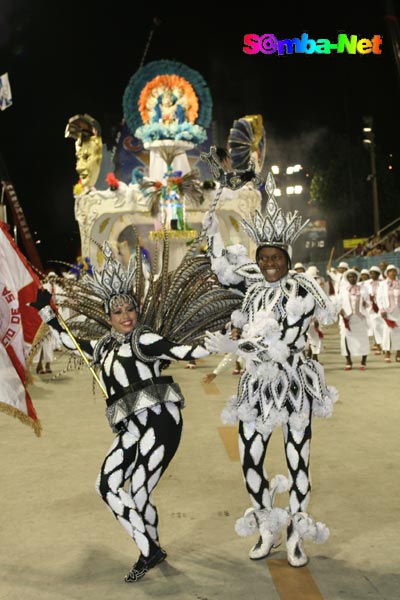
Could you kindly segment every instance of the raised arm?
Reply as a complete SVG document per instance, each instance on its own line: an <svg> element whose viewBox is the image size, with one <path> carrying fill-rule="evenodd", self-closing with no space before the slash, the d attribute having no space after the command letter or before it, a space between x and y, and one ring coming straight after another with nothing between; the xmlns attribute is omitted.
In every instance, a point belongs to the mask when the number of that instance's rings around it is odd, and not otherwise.
<svg viewBox="0 0 400 600"><path fill-rule="evenodd" d="M44 322L50 327L59 333L61 342L65 348L78 354L79 354L74 343L69 335L64 329L60 323L51 305L52 297L50 293L45 289L39 288L35 302L29 304L33 307L37 309L42 320ZM80 339L76 339L85 354L89 357L93 357L93 350L96 342L92 342Z"/></svg>

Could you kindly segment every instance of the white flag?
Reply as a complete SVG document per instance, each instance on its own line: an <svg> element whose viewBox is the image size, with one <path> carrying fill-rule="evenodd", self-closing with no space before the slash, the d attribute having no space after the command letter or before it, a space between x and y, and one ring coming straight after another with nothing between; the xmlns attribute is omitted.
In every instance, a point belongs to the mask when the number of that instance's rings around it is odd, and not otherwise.
<svg viewBox="0 0 400 600"><path fill-rule="evenodd" d="M0 413L8 414L31 426L38 437L41 432L41 425L26 386L27 384L25 369L27 356L42 322L36 309L28 304L35 300L40 282L37 276L32 270L24 257L8 233L4 224L0 224Z"/></svg>
<svg viewBox="0 0 400 600"><path fill-rule="evenodd" d="M2 111L11 106L12 104L12 96L11 89L8 76L8 73L5 73L0 76L0 108Z"/></svg>

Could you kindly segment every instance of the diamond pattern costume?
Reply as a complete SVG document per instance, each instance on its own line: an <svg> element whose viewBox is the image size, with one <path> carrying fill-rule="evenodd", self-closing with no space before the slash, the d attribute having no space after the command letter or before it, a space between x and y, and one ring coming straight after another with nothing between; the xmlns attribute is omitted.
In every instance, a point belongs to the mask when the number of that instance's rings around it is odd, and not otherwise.
<svg viewBox="0 0 400 600"><path fill-rule="evenodd" d="M250 559L264 558L276 544L281 528L288 525L287 543L289 564L302 567L308 561L302 546L302 538L307 537L320 542L327 538L328 530L322 523L316 523L306 512L310 497L309 457L312 415L328 417L337 396L335 388L327 388L321 364L305 357L306 335L314 316L321 324L333 322L337 313L329 299L312 277L302 273L289 272L292 244L305 226L297 212L284 214L274 199L275 183L270 173L265 186L268 196L265 216L257 211L241 224L257 245L256 262L232 261L213 222L209 239L213 264L221 281L233 280L231 270L247 287L240 310L232 313L232 325L240 330L240 337L236 342L236 352L246 360L246 367L238 386L237 394L231 397L221 416L226 425L239 422L239 448L245 484L253 505L236 524L236 531L241 535L248 535L259 530L260 539L250 552ZM278 425L283 428L285 449L289 480L280 475L272 486L264 469L264 461L271 434ZM285 511L273 507L274 493L289 490L289 507ZM223 336L209 336L206 348L216 351ZM275 255L262 256L262 248L278 249ZM260 267L264 258L268 264L264 272ZM225 258L224 267L221 273L221 256Z"/></svg>
<svg viewBox="0 0 400 600"><path fill-rule="evenodd" d="M162 272L157 282L152 281L144 297L141 292L143 288L138 254L125 271L120 263L114 259L109 245L105 243L103 250L106 261L101 272L95 271L78 282L58 278L65 288L65 304L80 313L69 320L69 334L62 327L49 304L50 294L41 291L35 304L45 322L59 331L63 346L75 352L77 347L97 365L99 381L106 396L106 416L116 436L104 460L96 485L97 490L115 517L133 539L140 551L140 557L126 577L126 582L135 581L144 575L146 571L165 559L166 555L159 542L157 509L152 499L152 493L178 448L181 436L184 399L179 386L171 377L161 375L162 370L172 360L193 360L210 354L200 343L207 327L217 331L226 321L232 309L238 305L238 296L220 287L210 268L210 261L204 257L188 257L174 273L168 273L168 247L166 239ZM126 334L108 328L118 310L139 318ZM123 317L127 323L133 317Z"/></svg>

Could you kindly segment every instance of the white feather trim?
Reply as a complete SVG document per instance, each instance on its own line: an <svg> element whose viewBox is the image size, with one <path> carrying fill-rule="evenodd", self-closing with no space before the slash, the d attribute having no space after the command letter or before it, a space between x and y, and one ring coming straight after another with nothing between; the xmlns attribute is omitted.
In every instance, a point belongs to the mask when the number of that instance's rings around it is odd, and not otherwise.
<svg viewBox="0 0 400 600"><path fill-rule="evenodd" d="M290 354L290 350L288 346L282 341L277 341L268 348L269 355L273 361L280 363L285 363L288 358Z"/></svg>
<svg viewBox="0 0 400 600"><path fill-rule="evenodd" d="M247 254L247 250L244 245L240 244L232 244L226 247L226 252L228 260L230 264L238 264L239 257L245 258L244 262L248 262L249 258Z"/></svg>
<svg viewBox="0 0 400 600"><path fill-rule="evenodd" d="M304 431L309 423L309 418L307 414L303 413L299 413L293 412L289 418L289 423L292 429L299 431Z"/></svg>
<svg viewBox="0 0 400 600"><path fill-rule="evenodd" d="M276 363L270 362L264 362L256 366L255 372L255 376L261 379L267 383L274 381L280 375L280 371Z"/></svg>
<svg viewBox="0 0 400 600"><path fill-rule="evenodd" d="M223 424L228 425L235 425L238 421L237 398L234 394L228 400L224 408L221 412L221 420Z"/></svg>
<svg viewBox="0 0 400 600"><path fill-rule="evenodd" d="M303 299L300 297L290 297L286 305L286 310L287 316L291 318L292 321L296 321L302 316L304 312L304 308Z"/></svg>
<svg viewBox="0 0 400 600"><path fill-rule="evenodd" d="M218 258L214 259L212 266L213 270L217 276L219 281L224 285L236 284L242 281L242 277L234 272L233 267L229 262L225 256Z"/></svg>
<svg viewBox="0 0 400 600"><path fill-rule="evenodd" d="M269 419L274 428L277 427L281 426L287 423L289 418L289 416L288 412L286 408L282 408L281 410L272 409L269 414Z"/></svg>

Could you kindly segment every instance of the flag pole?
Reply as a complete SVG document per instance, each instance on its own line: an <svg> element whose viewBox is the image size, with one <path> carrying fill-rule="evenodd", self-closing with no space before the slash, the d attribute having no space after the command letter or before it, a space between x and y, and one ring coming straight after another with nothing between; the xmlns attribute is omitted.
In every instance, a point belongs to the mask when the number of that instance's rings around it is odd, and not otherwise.
<svg viewBox="0 0 400 600"><path fill-rule="evenodd" d="M108 397L107 391L102 383L99 378L95 370L82 350L78 342L59 312L58 311L57 317L63 327L70 337L75 346L85 363L89 368L95 380L99 386L103 393L106 398Z"/></svg>
<svg viewBox="0 0 400 600"><path fill-rule="evenodd" d="M332 247L331 250L327 266L327 271L329 271L331 269L335 247Z"/></svg>

